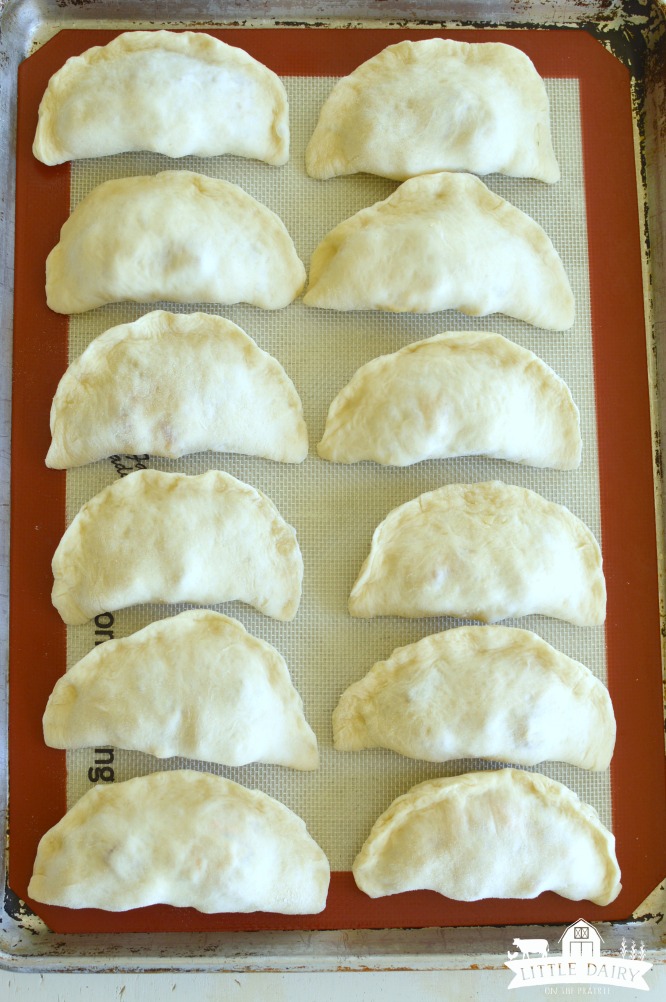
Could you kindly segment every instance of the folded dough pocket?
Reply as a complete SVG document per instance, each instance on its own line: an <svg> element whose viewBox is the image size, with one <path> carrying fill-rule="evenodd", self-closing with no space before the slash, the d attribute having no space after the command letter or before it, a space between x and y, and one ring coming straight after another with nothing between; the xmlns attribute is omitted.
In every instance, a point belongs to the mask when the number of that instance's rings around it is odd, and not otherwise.
<svg viewBox="0 0 666 1002"><path fill-rule="evenodd" d="M292 683L284 659L273 646L247 633L241 623L211 610L191 610L148 626L126 638L108 641L95 648L56 682L43 718L45 744L57 748L112 746L137 750L163 758L178 756L238 767L256 761L308 770L318 767L317 741L304 716L302 702Z"/></svg>
<svg viewBox="0 0 666 1002"><path fill-rule="evenodd" d="M431 491L394 509L374 531L370 552L349 595L349 612L356 617L391 615L410 617L451 616L488 622L539 613L586 627L605 622L606 592L600 548L590 529L567 509L529 490L495 481L475 484L453 484Z"/></svg>
<svg viewBox="0 0 666 1002"><path fill-rule="evenodd" d="M67 529L51 561L54 577L52 601L66 624L82 624L100 613L146 602L216 604L237 599L280 621L294 619L300 603L303 563L295 532L264 494L228 474L214 470L198 476L141 469L111 484L85 504Z"/></svg>
<svg viewBox="0 0 666 1002"><path fill-rule="evenodd" d="M392 195L342 222L325 237L312 255L308 288L303 300L306 305L339 310L381 310L393 312L429 313L453 308L475 317L499 312L542 328L565 331L574 323L574 298L561 261L549 237L533 219L491 191L473 175L441 172L406 180Z"/></svg>
<svg viewBox="0 0 666 1002"><path fill-rule="evenodd" d="M605 686L585 666L561 653L530 631L500 626L465 626L428 636L415 643L396 649L386 661L376 663L364 677L344 691L333 715L334 747L343 752L383 746L411 758L437 762L475 758L532 766L548 760L566 762L581 768L604 770L609 766L615 743L616 726L611 699Z"/></svg>
<svg viewBox="0 0 666 1002"><path fill-rule="evenodd" d="M538 467L573 469L580 464L582 449L579 412L564 381L532 352L496 334L481 332L446 332L408 346L392 354L376 358L361 367L330 405L324 435L317 449L323 459L349 463L369 459L388 465L406 466L427 459L475 455L486 455Z"/></svg>
<svg viewBox="0 0 666 1002"><path fill-rule="evenodd" d="M260 456L283 462L303 462L308 452L308 440L301 401L291 380L277 360L259 348L247 334L229 320L200 312L188 315L154 311L134 322L114 327L93 340L60 380L51 410L52 443L46 459L47 466L60 469L77 466L117 454L148 454L173 458L208 450Z"/></svg>
<svg viewBox="0 0 666 1002"><path fill-rule="evenodd" d="M51 78L41 102L33 152L36 158L51 165L74 159L145 150L176 157L189 155L212 156L229 153L277 164L287 163L289 148L288 99L280 77L242 50L201 32L173 32L162 30L124 32L105 46L96 46L70 59Z"/></svg>
<svg viewBox="0 0 666 1002"><path fill-rule="evenodd" d="M515 46L495 42L469 43L436 38L417 41L403 41L388 47L359 66L350 75L337 82L323 107L305 155L308 174L321 179L363 171L399 180L439 170L462 170L484 175L496 172L518 177L534 177L549 183L558 182L560 174L551 141L549 103L544 83L530 59Z"/></svg>
<svg viewBox="0 0 666 1002"><path fill-rule="evenodd" d="M76 314L111 302L125 301L234 304L242 301L266 309L283 308L293 301L305 284L305 271L290 236L279 217L235 184L184 170L107 181L95 188L79 203L61 229L60 240L46 261L46 293L48 306L57 313Z"/></svg>
<svg viewBox="0 0 666 1002"><path fill-rule="evenodd" d="M372 898L409 890L430 889L455 900L470 901L488 898L532 898L549 890L571 900L588 900L603 907L616 899L621 888L614 837L601 823L594 809L581 801L570 789L544 775L505 768L420 783L395 801L377 821L352 866L357 886Z"/></svg>
<svg viewBox="0 0 666 1002"><path fill-rule="evenodd" d="M116 912L158 904L195 908L204 913L264 911L285 914L313 914L324 910L331 871L325 854L308 833L303 820L279 802L257 790L249 790L218 775L176 769L90 789L40 841L28 893L33 900L71 908L98 908Z"/></svg>

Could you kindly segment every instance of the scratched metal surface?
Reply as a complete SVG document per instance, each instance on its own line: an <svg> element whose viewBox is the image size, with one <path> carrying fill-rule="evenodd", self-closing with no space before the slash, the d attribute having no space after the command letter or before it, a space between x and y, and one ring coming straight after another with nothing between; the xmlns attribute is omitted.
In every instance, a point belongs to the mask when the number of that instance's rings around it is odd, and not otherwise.
<svg viewBox="0 0 666 1002"><path fill-rule="evenodd" d="M14 141L17 63L63 27L145 27L211 25L246 22L249 14L259 23L332 19L355 24L380 14L384 23L431 21L443 24L586 24L625 61L636 75L636 123L646 204L646 263L652 261L648 314L651 318L651 377L657 450L663 426L664 366L660 364L666 318L666 273L663 269L666 192L664 113L666 102L663 68L664 30L663 5L585 0L517 5L510 2L383 3L379 12L373 3L336 2L232 2L161 0L0 0L0 507L0 649L5 681L0 702L0 812L5 813L7 797L6 694L8 582L9 455L13 263ZM499 967L513 935L538 936L544 929L524 928L285 933L246 933L173 935L54 936L8 890L0 921L0 965L17 970L231 970L428 970ZM663 888L658 888L628 926L615 924L611 936L639 933L655 959L666 960L659 929L663 911ZM657 498L661 525L660 492Z"/></svg>

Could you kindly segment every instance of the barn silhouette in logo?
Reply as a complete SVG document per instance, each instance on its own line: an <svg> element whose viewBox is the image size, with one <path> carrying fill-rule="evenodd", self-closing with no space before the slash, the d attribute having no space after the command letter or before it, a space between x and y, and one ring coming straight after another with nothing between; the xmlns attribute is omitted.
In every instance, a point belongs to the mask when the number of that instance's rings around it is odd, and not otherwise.
<svg viewBox="0 0 666 1002"><path fill-rule="evenodd" d="M583 959L593 959L601 956L601 946L602 938L595 928L583 919L579 919L565 930L559 941L562 945L562 955L564 959L576 960Z"/></svg>

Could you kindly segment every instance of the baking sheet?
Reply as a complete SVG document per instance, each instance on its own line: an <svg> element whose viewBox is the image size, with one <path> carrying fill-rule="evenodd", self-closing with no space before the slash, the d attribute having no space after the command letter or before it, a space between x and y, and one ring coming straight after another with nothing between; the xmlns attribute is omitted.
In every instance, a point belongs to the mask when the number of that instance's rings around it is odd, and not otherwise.
<svg viewBox="0 0 666 1002"><path fill-rule="evenodd" d="M399 794L427 776L463 772L482 763L454 763L451 767L424 765L381 751L342 755L331 749L330 714L341 691L397 646L458 622L450 621L352 620L346 613L346 597L367 550L373 528L394 505L444 483L495 478L529 487L572 508L601 538L602 530L599 471L595 431L595 390L592 370L598 338L609 333L592 324L587 263L584 143L579 108L579 77L568 78L550 80L556 148L564 172L559 186L492 177L488 185L537 219L554 239L576 292L577 320L572 333L543 332L506 318L473 319L450 313L426 317L336 313L307 309L298 302L284 311L266 313L242 306L216 310L243 326L262 346L281 360L302 395L313 447L322 432L327 405L357 367L368 359L444 329L495 329L537 352L567 380L581 409L585 454L582 470L567 473L542 471L477 459L425 463L408 470L385 469L369 464L347 467L329 465L311 455L303 467L289 467L241 457L209 456L150 465L196 473L217 465L264 490L298 531L306 566L303 606L294 624L276 624L237 604L224 606L253 632L275 644L285 656L323 750L321 772L311 777L265 766L220 771L243 783L267 790L303 816L337 871L346 872L376 816ZM319 183L304 176L302 153L332 79L301 75L286 78L292 105L292 155L289 167L277 169L232 158L178 161L178 165L238 182L282 216L305 262L318 241L337 221L395 189L395 183L362 176ZM604 677L606 629L582 630L539 617L519 621ZM146 154L75 163L66 182L73 204L94 185L109 177L174 168L174 161ZM96 333L155 308L120 304L71 319L69 355L74 358ZM605 823L614 827L607 776L594 776L569 767L546 764L541 770L565 782L599 810ZM383 902L369 918L347 883L335 919L340 924L415 924L403 899L392 913ZM71 517L84 501L118 474L111 463L102 463L67 474L67 517ZM70 803L85 790L94 753L69 753L67 795ZM145 607L115 614L113 632L119 637L174 609ZM114 752L114 773L117 780L164 765L143 756ZM440 899L422 911L422 924L466 921L461 906ZM76 660L95 643L94 626L68 629L68 660ZM504 903L502 913L510 922L525 903ZM538 914L560 920L560 899ZM226 40L243 45L249 34L225 33ZM651 496L642 491L638 499L648 519ZM493 907L483 905L480 921L493 921ZM641 347L633 341L633 368L638 371ZM649 447L643 413L642 463ZM49 329L62 328L62 321L46 313ZM375 51L388 43L371 31ZM636 433L641 412L633 411L631 426ZM466 920L479 921L479 909L471 908ZM609 594L609 612L621 593ZM302 60L303 44L292 47ZM601 540L608 559L606 529ZM54 366L51 375L56 382L61 370ZM601 382L597 354L597 389Z"/></svg>

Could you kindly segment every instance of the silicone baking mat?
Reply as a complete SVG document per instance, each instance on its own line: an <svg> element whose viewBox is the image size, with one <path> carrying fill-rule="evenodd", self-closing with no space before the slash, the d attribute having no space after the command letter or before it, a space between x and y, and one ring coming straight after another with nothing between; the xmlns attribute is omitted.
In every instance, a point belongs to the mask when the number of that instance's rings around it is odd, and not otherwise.
<svg viewBox="0 0 666 1002"><path fill-rule="evenodd" d="M663 812L659 690L660 664L654 508L640 248L628 76L622 66L583 32L446 32L367 29L242 29L212 33L244 48L282 75L289 94L292 142L290 164L278 169L232 157L173 160L152 154L128 154L46 169L30 155L37 108L48 78L68 56L109 40L115 32L64 31L23 64L19 82L16 311L14 370L10 771L10 884L24 899L38 839L91 785L182 765L214 771L275 796L301 816L331 861L333 873L327 909L321 916L202 915L193 910L154 907L120 915L33 905L57 931L371 927L562 921L626 917L659 880L658 833ZM372 901L356 889L348 870L376 818L394 798L425 778L497 766L472 760L433 766L380 750L344 755L333 750L330 717L341 691L396 647L457 624L455 620L353 620L346 612L346 598L369 546L373 528L394 506L442 484L493 479L528 487L568 507L592 528L602 544L609 595L607 626L584 629L538 616L519 621L608 681L618 717L618 745L610 774L593 774L554 762L538 767L592 804L617 837L624 891L614 904L604 909L546 894L533 901L458 903L424 891ZM48 311L43 297L44 262L69 211L97 184L110 178L184 168L233 181L281 215L304 262L334 224L394 191L397 183L364 175L319 182L306 177L302 156L320 108L336 79L391 42L432 36L507 41L527 51L547 82L561 182L557 185L491 176L487 185L536 219L551 236L573 285L578 313L571 332L545 332L505 317L471 318L453 312L424 316L307 310L300 301L279 312L246 306L115 304L67 319ZM277 623L236 602L221 607L283 652L320 744L321 767L315 774L259 765L230 769L107 748L64 753L44 748L39 721L55 678L99 642L128 634L183 607L146 606L105 614L85 626L65 629L50 604L50 560L62 531L84 502L117 477L142 466L193 473L221 468L263 490L297 531L305 562L304 599L293 623ZM302 394L312 453L301 467L224 454L202 454L175 461L123 456L64 473L44 469L50 400L64 368L101 331L160 307L185 312L200 309L230 317L282 363ZM566 380L581 411L585 460L576 472L545 471L477 457L424 463L405 469L327 464L315 456L329 403L360 365L378 355L446 330L495 330L536 352Z"/></svg>

